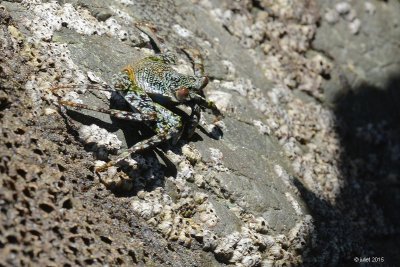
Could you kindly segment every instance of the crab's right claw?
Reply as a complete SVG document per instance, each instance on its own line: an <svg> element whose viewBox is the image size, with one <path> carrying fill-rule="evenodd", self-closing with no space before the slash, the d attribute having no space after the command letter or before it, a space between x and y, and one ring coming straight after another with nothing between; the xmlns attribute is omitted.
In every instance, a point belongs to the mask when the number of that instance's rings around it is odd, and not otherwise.
<svg viewBox="0 0 400 267"><path fill-rule="evenodd" d="M224 116L218 108L213 101L208 101L207 104L208 106L211 110L213 114L216 118L216 120L214 121L219 121L223 119L224 117Z"/></svg>

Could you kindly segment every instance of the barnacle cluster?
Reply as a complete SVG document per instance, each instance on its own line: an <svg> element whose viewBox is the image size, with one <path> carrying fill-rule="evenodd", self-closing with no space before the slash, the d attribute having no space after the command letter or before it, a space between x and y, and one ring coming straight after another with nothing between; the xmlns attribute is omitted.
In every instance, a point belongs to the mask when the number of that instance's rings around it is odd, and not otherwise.
<svg viewBox="0 0 400 267"><path fill-rule="evenodd" d="M151 192L140 191L138 194L138 199L132 201L132 208L135 213L147 221L151 225L155 226L167 239L179 242L186 246L190 246L193 239L198 239L203 237L203 229L200 225L213 228L218 220L212 205L208 200L206 194L198 192L193 195L188 193L192 193L188 187L178 181L174 181L176 189L175 201L159 187Z"/></svg>
<svg viewBox="0 0 400 267"><path fill-rule="evenodd" d="M39 4L32 3L30 0L26 0L22 2L37 16L32 20L27 20L26 23L27 27L35 34L35 38L43 40L51 40L54 32L59 30L63 27L66 27L75 31L80 34L91 35L95 34L100 35L107 34L123 40L127 38L128 34L116 20L116 19L110 16L109 18L104 21L98 21L87 9L81 8L75 8L72 4L68 3L61 5L56 2L52 2ZM117 15L122 16L118 12Z"/></svg>
<svg viewBox="0 0 400 267"><path fill-rule="evenodd" d="M100 150L103 152L97 152L105 155L103 156L99 156L99 158L106 158L108 152L115 152L120 148L122 143L115 134L110 133L106 130L101 128L94 124L89 126L83 125L79 130L79 135L81 140L86 144L91 144L94 146L89 150L96 151Z"/></svg>
<svg viewBox="0 0 400 267"><path fill-rule="evenodd" d="M221 186L215 176L199 175L199 169L206 169L210 172L220 173L230 171L222 164L223 153L219 150L214 148L209 151L213 163L208 166L204 166L201 153L191 145L183 145L181 153L177 153L176 149L168 150L167 155L178 167L176 178L167 178L167 183L171 184L174 189L166 190L160 187L150 192L140 191L132 202L132 210L139 216L155 227L165 238L178 242L188 247L192 246L194 241L200 244L204 250L213 252L219 261L234 264L238 266L257 266L261 264L268 266L278 262L282 263L289 262L301 262L298 252L302 250L309 239L312 231L312 218L308 215L303 215L301 208L293 197L287 193L290 200L302 219L289 231L288 235L275 234L264 217L257 216L243 209L240 205L229 199L229 192L220 193ZM214 195L231 202L229 210L241 223L237 230L229 233L222 233L217 229L220 222L218 215L220 211L214 207ZM290 179L293 179L278 165L277 172L280 176L286 177L289 191L292 185Z"/></svg>
<svg viewBox="0 0 400 267"><path fill-rule="evenodd" d="M261 47L265 57L261 57L252 51L253 59L262 67L265 74L271 81L278 82L294 90L301 90L319 99L323 99L323 93L321 89L321 85L323 78L321 75L328 73L332 67L329 59L322 55L318 54L313 56L311 61L306 53L310 47L311 41L315 34L317 28L316 24L319 19L318 10L314 2L305 2L301 1L289 4L289 1L259 1L258 4L262 9L256 9L250 1L244 1L242 2L235 2L235 5L228 5L215 8L211 10L212 13L217 20L228 29L231 34L237 37L245 48ZM208 1L201 1L204 5ZM254 15L250 14L255 11Z"/></svg>
<svg viewBox="0 0 400 267"><path fill-rule="evenodd" d="M348 28L351 33L355 35L359 33L360 29L361 29L362 23L355 9L350 2L337 2L333 7L326 10L324 15L324 19L329 23L333 25L339 22L341 18L347 22ZM373 3L367 1L364 4L364 9L365 13L369 15L373 15L376 9Z"/></svg>
<svg viewBox="0 0 400 267"><path fill-rule="evenodd" d="M212 5L204 4L208 1L202 1L203 6L211 8L214 16L222 24L247 47L259 46L264 48L264 57L254 55L254 61L262 65L265 75L276 84L267 92L262 88L256 87L250 79L243 78L231 63L230 65L231 81L213 81L215 86L231 94L238 94L249 99L253 106L263 114L265 118L252 122L261 132L277 137L286 155L290 160L296 175L300 178L321 197L328 197L332 202L340 190L341 184L340 173L337 166L340 155L339 150L339 142L335 128L335 117L333 112L312 101L307 102L294 95L293 90L301 90L318 99L322 99L322 79L332 71L333 65L325 55L319 53L309 54L305 53L309 48L316 29L316 24L319 19L318 10L311 2L309 7L302 1L286 7L288 1L260 1L259 5L264 9L257 9L248 1L237 3L238 7L226 6L222 5L212 10ZM248 11L253 11L255 15L250 16Z"/></svg>
<svg viewBox="0 0 400 267"><path fill-rule="evenodd" d="M287 157L291 160L294 171L309 187L316 190L320 196L328 195L332 201L340 190L340 173L338 169L339 151L339 142L335 128L335 118L332 112L318 104L311 102L306 103L294 96L290 89L284 86L276 86L265 95L260 88L253 86L250 80L245 81L239 79L235 82L240 85L241 91L246 97L250 99L253 106L265 115L264 122L255 122L255 125L264 132L270 132L273 136L277 137ZM221 82L220 85L227 90L235 91L235 83L225 82Z"/></svg>

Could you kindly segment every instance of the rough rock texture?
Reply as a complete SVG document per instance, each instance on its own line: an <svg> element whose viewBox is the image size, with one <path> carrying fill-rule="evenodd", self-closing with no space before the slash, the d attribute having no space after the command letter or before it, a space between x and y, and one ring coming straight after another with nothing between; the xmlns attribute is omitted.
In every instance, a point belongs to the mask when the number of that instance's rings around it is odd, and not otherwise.
<svg viewBox="0 0 400 267"><path fill-rule="evenodd" d="M55 265L224 266L340 265L354 264L354 257L384 257L385 263L399 263L399 165L400 153L398 100L400 59L396 57L400 49L399 1L292 1L135 0L56 1L24 0L2 2L0 9L0 137L0 266ZM99 175L93 169L118 151L152 135L141 123L128 123L86 110L72 111L58 106L57 97L49 91L54 84L80 84L73 90L60 90L64 99L105 107L126 108L116 96L88 90L86 84L108 82L122 67L146 55L154 53L147 37L134 27L134 22L151 21L169 49L178 53L178 71L191 73L190 61L177 47L184 46L198 48L205 58L205 69L211 80L204 93L226 114L219 126L224 134L219 140L199 129L189 141L184 139L175 146L164 144L153 150L134 155L121 166ZM205 128L213 128L211 115L204 112Z"/></svg>

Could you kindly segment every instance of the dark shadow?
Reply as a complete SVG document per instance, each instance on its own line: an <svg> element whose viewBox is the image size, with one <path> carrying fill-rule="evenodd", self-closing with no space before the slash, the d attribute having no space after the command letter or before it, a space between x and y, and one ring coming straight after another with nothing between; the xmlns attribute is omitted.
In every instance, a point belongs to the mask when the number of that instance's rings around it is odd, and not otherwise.
<svg viewBox="0 0 400 267"><path fill-rule="evenodd" d="M118 129L117 125L113 123L109 123L105 122L102 120L92 116L84 114L79 111L68 109L66 113L69 117L75 121L81 123L79 124L90 126L88 125L95 124L100 127L105 129L110 132L116 132Z"/></svg>
<svg viewBox="0 0 400 267"><path fill-rule="evenodd" d="M385 265L399 266L400 262L400 128L400 72L388 78L384 88L378 88L367 84L363 84L345 94L338 96L335 111L338 121L338 132L342 146L341 163L341 171L346 180L345 187L338 203L344 212L353 214L351 220L364 236L360 240L364 246L370 245L372 252L363 256L370 257L385 257Z"/></svg>
<svg viewBox="0 0 400 267"><path fill-rule="evenodd" d="M389 78L384 88L379 88L366 84L361 85L356 88L351 88L336 98L334 111L337 119L337 132L340 142L340 171L344 181L340 194L335 198L336 202L332 204L322 199L308 189L298 180L294 183L300 192L302 198L306 203L315 221L315 239L310 245L310 251L304 252L304 266L316 266L322 264L326 266L400 266L400 113L400 73ZM360 265L357 260L364 261L364 265Z"/></svg>

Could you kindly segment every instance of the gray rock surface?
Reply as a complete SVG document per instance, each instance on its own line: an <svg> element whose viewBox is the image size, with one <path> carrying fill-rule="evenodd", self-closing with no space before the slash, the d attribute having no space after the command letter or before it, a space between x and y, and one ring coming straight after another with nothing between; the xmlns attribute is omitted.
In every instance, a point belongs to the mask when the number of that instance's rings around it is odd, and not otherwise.
<svg viewBox="0 0 400 267"><path fill-rule="evenodd" d="M346 19L346 15L342 16L337 22L332 25L328 23L325 17L321 20L321 26L315 37L313 44L313 48L319 51L324 51L330 58L334 59L336 69L331 74L333 78L324 85L325 91L329 99L333 100L341 90L346 89L340 82L339 75L345 76L349 86L355 88L366 83L379 88L384 88L389 78L397 74L400 67L398 58L395 56L399 50L399 44L398 42L400 34L400 20L398 13L400 6L399 1L393 1L388 4L382 3L378 1L353 1L349 7L356 15L352 20ZM340 1L333 3L330 1L320 1L322 14L321 15L335 9L336 3L340 3ZM360 27L357 34L352 33L350 28L355 19L360 21Z"/></svg>
<svg viewBox="0 0 400 267"><path fill-rule="evenodd" d="M343 265L353 262L354 257L385 257L386 263L394 264L399 260L396 252L399 214L398 185L400 171L396 164L400 157L396 105L400 59L394 56L399 52L399 1L373 1L367 2L297 1L293 5L282 1L185 1L181 0L149 1L141 0L53 1L24 0L1 2L0 61L0 118L1 124L0 159L0 265L62 265L218 266ZM74 111L59 107L57 98L50 90L55 84L83 84L74 90L61 91L65 98L98 106L124 108L114 96L86 90L87 85L94 81L107 83L126 65L154 52L147 38L133 24L141 21L150 22L156 26L157 34L178 57L177 70L191 73L190 61L177 47L184 46L199 49L205 58L205 69L211 80L204 94L216 103L226 116L220 123L223 138L215 139L199 129L191 140L182 139L176 146L165 144L150 151L134 155L120 168L98 175L92 170L111 155L153 134L141 124L115 120L101 114L84 110ZM207 128L212 126L213 116L203 112ZM365 112L370 103L376 112Z"/></svg>

